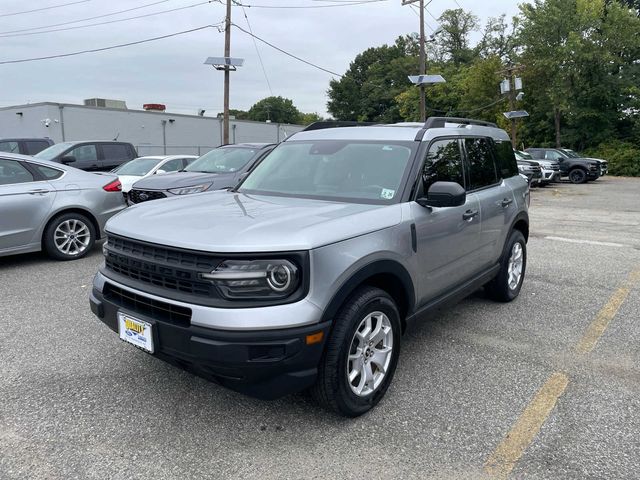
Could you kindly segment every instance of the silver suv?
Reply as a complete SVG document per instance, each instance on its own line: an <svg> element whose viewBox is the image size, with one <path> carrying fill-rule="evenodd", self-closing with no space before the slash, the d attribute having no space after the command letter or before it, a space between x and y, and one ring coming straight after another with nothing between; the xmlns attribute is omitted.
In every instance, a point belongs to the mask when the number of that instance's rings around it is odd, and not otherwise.
<svg viewBox="0 0 640 480"><path fill-rule="evenodd" d="M484 286L489 296L499 301L511 301L519 295L525 273L529 194L527 181L519 175L508 135L493 124L468 119L432 118L427 123L314 129L297 133L278 146L234 190L203 193L137 205L112 218L106 227L105 264L96 275L90 300L92 311L125 341L170 362L246 394L268 399L309 388L320 403L345 416L358 416L378 404L392 381L407 323Z"/></svg>

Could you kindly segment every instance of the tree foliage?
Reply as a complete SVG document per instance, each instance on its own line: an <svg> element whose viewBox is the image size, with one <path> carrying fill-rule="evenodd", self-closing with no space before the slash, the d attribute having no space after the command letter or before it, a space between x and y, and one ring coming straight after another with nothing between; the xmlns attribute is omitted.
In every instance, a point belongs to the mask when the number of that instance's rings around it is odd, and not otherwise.
<svg viewBox="0 0 640 480"><path fill-rule="evenodd" d="M292 100L277 96L271 96L263 99L254 104L248 112L248 119L263 122L270 121L276 123L284 123L297 124L301 122L302 118L302 114L295 106Z"/></svg>
<svg viewBox="0 0 640 480"><path fill-rule="evenodd" d="M443 32L432 42L427 43L428 73L443 75L448 83L426 87L427 115L468 116L497 122L504 127L508 126L502 113L510 108L508 99L500 96L499 85L509 65L519 65L524 85L524 99L516 108L528 110L530 117L519 122L519 144L544 146L561 145L578 149L597 148L601 143L608 154L612 151L611 145L623 146L625 160L618 163L626 165L620 172L634 172L634 165L628 160L640 146L640 0L531 0L520 5L520 13L509 22L505 16L490 19L482 26L474 15L461 9L446 10L439 19ZM419 120L419 92L407 79L407 75L418 73L418 44L413 36L398 37L395 44L369 48L356 57L343 77L330 83L328 110L336 119L387 122ZM474 34L480 38L474 45L471 41Z"/></svg>

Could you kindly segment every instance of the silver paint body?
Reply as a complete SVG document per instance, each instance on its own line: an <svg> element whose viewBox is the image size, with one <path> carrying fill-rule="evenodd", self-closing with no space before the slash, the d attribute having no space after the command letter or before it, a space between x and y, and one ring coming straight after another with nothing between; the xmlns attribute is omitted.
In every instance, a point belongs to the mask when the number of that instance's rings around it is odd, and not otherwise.
<svg viewBox="0 0 640 480"><path fill-rule="evenodd" d="M57 215L68 210L81 211L95 219L99 229L96 236L100 238L107 220L126 207L121 192L105 192L102 187L117 179L117 175L91 173L57 163L16 154L0 153L0 158L20 162L43 165L64 172L60 178L50 180L0 185L0 256L37 251L41 250L43 233L48 222Z"/></svg>
<svg viewBox="0 0 640 480"><path fill-rule="evenodd" d="M490 268L498 262L511 227L518 214L527 211L528 183L518 174L494 186L469 192L464 206L443 208L426 208L411 200L389 205L359 204L275 196L255 195L221 191L160 200L136 205L109 221L106 228L110 233L142 241L182 248L220 253L273 252L276 259L278 252L305 250L310 254L310 289L305 299L289 304L257 308L235 309L214 308L181 303L170 299L156 297L109 279L114 284L126 290L170 303L189 307L193 310L192 325L227 330L267 330L309 325L319 322L327 306L346 281L364 267L379 260L392 261L402 266L413 280L415 304L410 309L417 309L439 295ZM409 126L394 126L340 128L297 133L287 141L333 139L413 141L420 128ZM496 128L468 126L459 128L428 129L422 142L427 144L437 137L482 136L508 141L507 133ZM463 212L476 208L480 213L470 221L462 218ZM106 277L99 272L93 284L101 292ZM411 224L416 226L417 252L412 251ZM507 207L501 206L504 199L514 200Z"/></svg>

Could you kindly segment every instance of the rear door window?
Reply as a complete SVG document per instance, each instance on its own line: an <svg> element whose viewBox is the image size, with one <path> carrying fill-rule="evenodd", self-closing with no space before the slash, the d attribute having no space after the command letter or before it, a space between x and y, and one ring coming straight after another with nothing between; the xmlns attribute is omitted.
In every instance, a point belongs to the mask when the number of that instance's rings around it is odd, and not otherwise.
<svg viewBox="0 0 640 480"><path fill-rule="evenodd" d="M468 184L467 191L475 190L496 184L498 180L490 142L488 138L464 138L464 144L467 158L468 170Z"/></svg>
<svg viewBox="0 0 640 480"><path fill-rule="evenodd" d="M25 141L24 143L27 155L34 155L49 147L50 146L48 142L39 140L33 140L31 141Z"/></svg>
<svg viewBox="0 0 640 480"><path fill-rule="evenodd" d="M12 184L25 183L34 181L34 177L20 162L12 160L0 159L0 185L7 185Z"/></svg>
<svg viewBox="0 0 640 480"><path fill-rule="evenodd" d="M122 160L130 158L130 154L128 146L124 144L103 144L102 148L104 160Z"/></svg>
<svg viewBox="0 0 640 480"><path fill-rule="evenodd" d="M174 159L169 161L160 167L160 170L162 170L166 172L175 172L182 169L183 167L182 159Z"/></svg>
<svg viewBox="0 0 640 480"><path fill-rule="evenodd" d="M496 166L499 178L509 178L518 174L517 164L514 151L513 150L511 142L507 140L498 140L492 142L493 152L496 162Z"/></svg>

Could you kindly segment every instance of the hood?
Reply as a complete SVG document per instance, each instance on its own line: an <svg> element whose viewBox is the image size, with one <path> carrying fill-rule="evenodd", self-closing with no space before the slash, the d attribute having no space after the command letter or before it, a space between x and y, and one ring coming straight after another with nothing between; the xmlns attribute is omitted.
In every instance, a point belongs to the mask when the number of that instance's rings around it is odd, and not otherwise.
<svg viewBox="0 0 640 480"><path fill-rule="evenodd" d="M140 204L131 207L109 220L106 230L110 233L149 242L195 250L215 252L253 252L307 250L390 227L399 223L402 217L400 204L386 206L345 203L271 196L256 196L224 191L218 191L159 200Z"/></svg>
<svg viewBox="0 0 640 480"><path fill-rule="evenodd" d="M235 185L233 181L235 174L219 174L192 172L174 172L176 173L158 174L142 179L135 183L135 189L158 190L165 190L175 188L195 186L205 183L214 183L214 189L225 188Z"/></svg>

